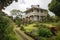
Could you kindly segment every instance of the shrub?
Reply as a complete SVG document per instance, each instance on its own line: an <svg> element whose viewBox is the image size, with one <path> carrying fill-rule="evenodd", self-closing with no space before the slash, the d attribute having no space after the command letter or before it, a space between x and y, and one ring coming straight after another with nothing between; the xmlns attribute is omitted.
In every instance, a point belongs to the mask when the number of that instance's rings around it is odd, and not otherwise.
<svg viewBox="0 0 60 40"><path fill-rule="evenodd" d="M15 37L14 37L16 35L14 34L13 29L14 28L14 24L12 20L9 19L8 17L5 16L2 16L0 17L0 40L12 40L15 39L16 40ZM12 36L11 36L12 35ZM14 36L13 35L14 35ZM13 36L13 37L12 36Z"/></svg>
<svg viewBox="0 0 60 40"><path fill-rule="evenodd" d="M21 27L20 30L24 31L24 27Z"/></svg>
<svg viewBox="0 0 60 40"><path fill-rule="evenodd" d="M60 20L56 25L57 30L59 30L60 32Z"/></svg>
<svg viewBox="0 0 60 40"><path fill-rule="evenodd" d="M47 28L47 26L42 24L40 24L40 28Z"/></svg>
<svg viewBox="0 0 60 40"><path fill-rule="evenodd" d="M39 37L39 40L47 40L47 39L43 37Z"/></svg>
<svg viewBox="0 0 60 40"><path fill-rule="evenodd" d="M33 36L38 37L38 31L36 30L32 30L31 33Z"/></svg>
<svg viewBox="0 0 60 40"><path fill-rule="evenodd" d="M18 17L17 17L13 20L16 24L16 26L17 24L19 28L20 27L22 19L21 19Z"/></svg>
<svg viewBox="0 0 60 40"><path fill-rule="evenodd" d="M59 32L56 37L55 40L60 40L60 32Z"/></svg>
<svg viewBox="0 0 60 40"><path fill-rule="evenodd" d="M39 36L44 37L51 37L52 35L52 33L49 29L45 28L40 28L38 34L39 32Z"/></svg>
<svg viewBox="0 0 60 40"><path fill-rule="evenodd" d="M39 27L39 24L35 24L37 25L34 25L34 27Z"/></svg>
<svg viewBox="0 0 60 40"><path fill-rule="evenodd" d="M57 31L56 27L51 27L50 30L55 37L57 32Z"/></svg>

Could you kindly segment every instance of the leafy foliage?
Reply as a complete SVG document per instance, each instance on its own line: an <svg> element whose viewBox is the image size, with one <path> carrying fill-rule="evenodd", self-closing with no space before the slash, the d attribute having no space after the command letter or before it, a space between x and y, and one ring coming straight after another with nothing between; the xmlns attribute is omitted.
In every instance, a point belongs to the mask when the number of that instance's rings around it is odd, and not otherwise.
<svg viewBox="0 0 60 40"><path fill-rule="evenodd" d="M54 20L54 18L49 15L47 15L47 17L45 18L47 18L46 22L53 22Z"/></svg>
<svg viewBox="0 0 60 40"><path fill-rule="evenodd" d="M60 17L60 0L52 0L50 4L47 6L49 6L49 10L53 12L58 16Z"/></svg>
<svg viewBox="0 0 60 40"><path fill-rule="evenodd" d="M48 40L46 38L42 37L40 37L39 40Z"/></svg>
<svg viewBox="0 0 60 40"><path fill-rule="evenodd" d="M15 24L11 21L13 20L11 20L7 17L5 16L1 16L0 19L0 40L15 40L17 39L13 36L15 35L13 31L14 25Z"/></svg>
<svg viewBox="0 0 60 40"><path fill-rule="evenodd" d="M39 36L44 37L51 37L52 35L52 33L49 29L45 28L40 28L39 31Z"/></svg>
<svg viewBox="0 0 60 40"><path fill-rule="evenodd" d="M59 32L56 37L55 40L60 40L60 32Z"/></svg>
<svg viewBox="0 0 60 40"><path fill-rule="evenodd" d="M17 16L14 20L15 23L19 26L20 26L21 22L22 19L21 19L18 17Z"/></svg>
<svg viewBox="0 0 60 40"><path fill-rule="evenodd" d="M6 16L8 14L3 13L5 12L0 11L0 16Z"/></svg>
<svg viewBox="0 0 60 40"><path fill-rule="evenodd" d="M20 30L24 31L25 30L24 27L21 27Z"/></svg>
<svg viewBox="0 0 60 40"><path fill-rule="evenodd" d="M22 13L21 15L22 11L15 9L14 9L10 11L12 17L15 16L21 18L22 18Z"/></svg>
<svg viewBox="0 0 60 40"><path fill-rule="evenodd" d="M10 11L12 15L17 15L18 12L19 14L20 10L19 10L14 9Z"/></svg>
<svg viewBox="0 0 60 40"><path fill-rule="evenodd" d="M0 0L0 10L9 5L14 1L12 0ZM16 1L18 0L14 0Z"/></svg>
<svg viewBox="0 0 60 40"><path fill-rule="evenodd" d="M56 26L57 30L59 30L60 32L60 21L58 22L57 22L55 26Z"/></svg>

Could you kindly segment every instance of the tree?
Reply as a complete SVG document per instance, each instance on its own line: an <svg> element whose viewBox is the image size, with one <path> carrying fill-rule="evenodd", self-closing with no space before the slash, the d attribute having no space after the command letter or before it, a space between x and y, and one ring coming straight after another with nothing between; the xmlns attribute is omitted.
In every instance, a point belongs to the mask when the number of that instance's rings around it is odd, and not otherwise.
<svg viewBox="0 0 60 40"><path fill-rule="evenodd" d="M60 0L52 0L50 4L48 6L50 11L54 12L56 15L60 17Z"/></svg>
<svg viewBox="0 0 60 40"><path fill-rule="evenodd" d="M0 10L1 10L5 7L11 4L14 0L0 0ZM16 0L15 0L16 2L18 1Z"/></svg>
<svg viewBox="0 0 60 40"><path fill-rule="evenodd" d="M14 9L10 11L12 15L17 15L18 12L19 14L20 10L19 10Z"/></svg>
<svg viewBox="0 0 60 40"><path fill-rule="evenodd" d="M5 12L0 11L0 16L7 16L7 14L3 13Z"/></svg>
<svg viewBox="0 0 60 40"><path fill-rule="evenodd" d="M19 26L20 26L22 19L21 20L22 16L21 12L22 13L20 10L14 9L10 11L12 15L12 16L14 19L12 20ZM13 16L15 15L16 16L15 19Z"/></svg>
<svg viewBox="0 0 60 40"><path fill-rule="evenodd" d="M17 18L18 17L22 18L22 13L21 15L22 11L15 9L14 9L10 11L12 15L13 18L14 14Z"/></svg>
<svg viewBox="0 0 60 40"><path fill-rule="evenodd" d="M56 16L52 18L56 21L54 22L59 22L60 20L60 18L57 16Z"/></svg>
<svg viewBox="0 0 60 40"><path fill-rule="evenodd" d="M15 40L17 39L13 36L15 35L13 31L13 29L15 26L12 20L5 16L1 16L0 19L0 40Z"/></svg>
<svg viewBox="0 0 60 40"><path fill-rule="evenodd" d="M17 16L14 20L14 21L18 26L19 27L20 27L22 19L18 17Z"/></svg>
<svg viewBox="0 0 60 40"><path fill-rule="evenodd" d="M15 35L13 31L14 24L12 20L8 18L4 12L2 12L2 9L12 3L13 0L0 0L0 40L16 40L15 36L14 38ZM16 1L18 0L14 0Z"/></svg>

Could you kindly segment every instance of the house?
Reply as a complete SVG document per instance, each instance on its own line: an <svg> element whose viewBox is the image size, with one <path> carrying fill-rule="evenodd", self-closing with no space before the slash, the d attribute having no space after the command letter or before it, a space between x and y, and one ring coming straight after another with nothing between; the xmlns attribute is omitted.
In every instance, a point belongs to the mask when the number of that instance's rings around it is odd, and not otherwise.
<svg viewBox="0 0 60 40"><path fill-rule="evenodd" d="M40 6L38 5L32 5L30 9L29 7L25 12L25 18L24 19L28 21L31 21L29 20L34 21L45 21L48 14L48 11L44 9L40 8Z"/></svg>

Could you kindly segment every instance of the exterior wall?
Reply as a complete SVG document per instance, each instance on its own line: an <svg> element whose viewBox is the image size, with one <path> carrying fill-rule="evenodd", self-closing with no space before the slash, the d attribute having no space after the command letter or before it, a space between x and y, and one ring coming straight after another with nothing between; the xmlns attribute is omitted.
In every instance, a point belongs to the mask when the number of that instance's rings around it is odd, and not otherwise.
<svg viewBox="0 0 60 40"><path fill-rule="evenodd" d="M38 21L38 20L37 16L33 16L29 18L31 19L29 20L34 21Z"/></svg>
<svg viewBox="0 0 60 40"><path fill-rule="evenodd" d="M38 21L38 20L37 16L34 16L33 19L33 21Z"/></svg>
<svg viewBox="0 0 60 40"><path fill-rule="evenodd" d="M25 17L29 17L30 19L30 20L35 21L41 21L42 19L42 17L40 16L42 16L46 17L48 13L48 12L43 10L43 11L42 13L40 9L38 13L37 10L34 10L30 12L25 15ZM29 16L33 15L33 17L31 17ZM39 20L38 17L36 17L39 16ZM36 16L34 15L38 15Z"/></svg>
<svg viewBox="0 0 60 40"><path fill-rule="evenodd" d="M35 9L33 12L30 12L26 14L26 18L28 15L28 17L32 15L36 15L43 16L47 16L46 10L45 12L44 10L41 14L41 11L37 12Z"/></svg>

